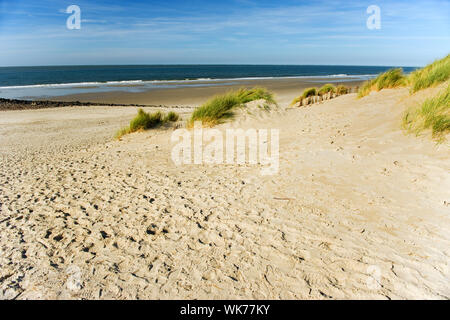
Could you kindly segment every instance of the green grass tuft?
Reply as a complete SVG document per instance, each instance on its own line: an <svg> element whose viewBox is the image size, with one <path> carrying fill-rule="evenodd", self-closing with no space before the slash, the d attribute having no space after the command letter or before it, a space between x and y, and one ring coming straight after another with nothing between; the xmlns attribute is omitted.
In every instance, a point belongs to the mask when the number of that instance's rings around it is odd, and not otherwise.
<svg viewBox="0 0 450 320"><path fill-rule="evenodd" d="M290 106L292 106L302 101L302 99L303 101L302 96L300 96L295 98L294 98L291 103Z"/></svg>
<svg viewBox="0 0 450 320"><path fill-rule="evenodd" d="M316 96L317 94L317 88L313 87L314 88L308 88L304 90L302 95L302 99L305 99L312 96Z"/></svg>
<svg viewBox="0 0 450 320"><path fill-rule="evenodd" d="M318 95L322 95L326 94L330 92L332 93L336 93L336 87L334 85L330 84L324 84L318 91Z"/></svg>
<svg viewBox="0 0 450 320"><path fill-rule="evenodd" d="M188 123L188 127L192 127L195 121L201 121L205 125L213 126L222 122L226 119L232 117L233 115L232 109L243 105L249 102L262 99L266 100L266 102L276 104L272 93L263 88L254 88L252 89L241 89L224 94L216 96L194 110Z"/></svg>
<svg viewBox="0 0 450 320"><path fill-rule="evenodd" d="M349 88L343 85L339 85L336 87L336 91L337 95L341 95L348 94L350 90L349 89Z"/></svg>
<svg viewBox="0 0 450 320"><path fill-rule="evenodd" d="M163 116L161 112L157 111L153 113L146 113L143 109L139 109L138 111L138 115L130 122L130 131L133 132L140 130L145 130L156 127L157 126L163 123Z"/></svg>
<svg viewBox="0 0 450 320"><path fill-rule="evenodd" d="M241 88L243 89L239 89L236 93L237 98L241 101L239 102L243 104L253 101L262 99L266 100L267 103L276 104L272 93L271 93L264 88L259 88L247 89Z"/></svg>
<svg viewBox="0 0 450 320"><path fill-rule="evenodd" d="M401 68L396 68L398 69L391 69L377 77L375 84L376 84L376 90L379 91L386 88L395 88L399 87L404 86L407 84L406 79Z"/></svg>
<svg viewBox="0 0 450 320"><path fill-rule="evenodd" d="M450 77L450 54L445 57L445 58L438 60L427 66L421 69L415 71L410 75L408 80L411 85L411 92L414 93L418 91L438 84L447 81Z"/></svg>
<svg viewBox="0 0 450 320"><path fill-rule="evenodd" d="M116 132L115 137L115 139L119 139L125 135L129 134L130 132L130 131L129 127L125 127Z"/></svg>
<svg viewBox="0 0 450 320"><path fill-rule="evenodd" d="M409 109L405 114L403 118L403 127L410 132L415 132L418 136L423 130L431 129L433 138L440 140L446 134L450 132L450 84L441 93L434 97L427 99L418 109Z"/></svg>
<svg viewBox="0 0 450 320"><path fill-rule="evenodd" d="M179 115L176 113L172 111L170 111L166 116L164 119L165 122L175 122L179 120Z"/></svg>
<svg viewBox="0 0 450 320"><path fill-rule="evenodd" d="M358 92L358 98L361 98L367 95L374 90L379 91L383 89L392 88L402 87L407 85L407 79L403 73L403 71L400 67L396 69L391 69L386 72L381 74L376 78L365 82L362 86Z"/></svg>
<svg viewBox="0 0 450 320"><path fill-rule="evenodd" d="M115 138L119 139L123 136L130 133L142 130L146 130L160 126L169 121L176 121L179 119L179 115L174 112L170 112L165 116L162 112L158 111L151 113L146 113L143 109L139 109L137 115L130 121L130 125L121 129L115 134Z"/></svg>

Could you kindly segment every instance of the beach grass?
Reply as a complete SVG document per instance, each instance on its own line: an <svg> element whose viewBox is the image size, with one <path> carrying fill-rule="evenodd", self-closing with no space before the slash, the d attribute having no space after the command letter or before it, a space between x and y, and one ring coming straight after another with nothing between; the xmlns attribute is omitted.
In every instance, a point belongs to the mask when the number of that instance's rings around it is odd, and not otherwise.
<svg viewBox="0 0 450 320"><path fill-rule="evenodd" d="M178 121L180 117L179 116L178 114L172 111L171 111L165 116L164 121L167 122L174 122Z"/></svg>
<svg viewBox="0 0 450 320"><path fill-rule="evenodd" d="M271 104L276 104L276 101L274 99L273 94L268 91L267 89L258 87L257 88L247 89L242 88L240 89L235 93L240 102L240 103L244 104L253 101L262 99Z"/></svg>
<svg viewBox="0 0 450 320"><path fill-rule="evenodd" d="M411 93L414 93L418 91L438 84L447 81L450 77L450 54L444 58L436 61L432 63L421 69L412 72L408 79L411 86Z"/></svg>
<svg viewBox="0 0 450 320"><path fill-rule="evenodd" d="M268 103L276 104L272 93L263 88L242 89L236 91L232 91L222 95L215 96L199 107L195 109L188 121L188 127L192 127L195 121L202 121L203 125L212 126L216 125L233 116L233 109L237 107L242 106L246 103L257 100L263 99Z"/></svg>
<svg viewBox="0 0 450 320"><path fill-rule="evenodd" d="M383 89L392 88L396 88L406 86L408 82L407 77L403 74L403 70L400 68L394 68L396 69L391 69L386 72L379 75L374 79L365 82L359 90L358 93L358 98L361 98L367 95L372 91L379 91Z"/></svg>
<svg viewBox="0 0 450 320"><path fill-rule="evenodd" d="M138 114L131 120L129 126L121 129L115 134L115 138L118 139L125 135L133 132L142 131L157 127L162 125L168 122L175 122L179 120L179 115L174 112L170 112L165 116L161 111L157 111L153 113L146 113L142 108L138 110Z"/></svg>
<svg viewBox="0 0 450 320"><path fill-rule="evenodd" d="M336 93L337 95L341 95L348 94L349 92L349 88L343 85L338 85L336 88Z"/></svg>
<svg viewBox="0 0 450 320"><path fill-rule="evenodd" d="M318 92L317 88L313 87L312 88L308 88L304 90L301 97L303 98L301 99L305 99L312 96L316 96L317 94L317 90Z"/></svg>
<svg viewBox="0 0 450 320"><path fill-rule="evenodd" d="M161 112L157 111L153 113L146 113L143 109L139 109L138 111L138 115L136 117L131 120L130 125L129 127L131 132L134 132L140 130L145 130L156 127L156 126L160 125L163 121L163 116Z"/></svg>
<svg viewBox="0 0 450 320"><path fill-rule="evenodd" d="M437 95L426 100L421 106L407 110L403 118L403 126L407 131L412 132L418 135L425 130L431 129L433 138L441 141L444 135L450 132L450 84L446 88Z"/></svg>
<svg viewBox="0 0 450 320"><path fill-rule="evenodd" d="M295 98L294 98L291 103L290 106L292 106L302 101L302 99L303 101L302 96L300 96Z"/></svg>
<svg viewBox="0 0 450 320"><path fill-rule="evenodd" d="M330 84L325 84L318 90L317 94L319 95L323 95L331 92L332 93L336 93L336 87L334 85Z"/></svg>

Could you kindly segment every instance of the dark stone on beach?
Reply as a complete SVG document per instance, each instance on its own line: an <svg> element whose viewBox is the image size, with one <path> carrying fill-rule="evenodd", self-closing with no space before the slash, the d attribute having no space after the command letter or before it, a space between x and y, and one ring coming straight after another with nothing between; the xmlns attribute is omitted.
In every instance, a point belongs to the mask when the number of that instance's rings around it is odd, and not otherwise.
<svg viewBox="0 0 450 320"><path fill-rule="evenodd" d="M103 239L107 239L105 238L109 237L107 233L104 231L100 231L100 233Z"/></svg>
<svg viewBox="0 0 450 320"><path fill-rule="evenodd" d="M63 102L63 101L37 100L28 100L10 99L0 98L0 111L13 110L39 109L48 108L54 108L76 106L121 106L142 107L159 107L154 105L126 104L100 103L75 101L73 102L67 101ZM163 107L165 106L158 106Z"/></svg>

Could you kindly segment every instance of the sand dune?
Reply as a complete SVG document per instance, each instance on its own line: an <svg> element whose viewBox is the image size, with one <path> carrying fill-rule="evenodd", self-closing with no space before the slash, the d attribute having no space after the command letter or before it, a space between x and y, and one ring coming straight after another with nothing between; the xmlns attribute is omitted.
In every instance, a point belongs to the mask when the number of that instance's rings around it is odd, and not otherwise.
<svg viewBox="0 0 450 320"><path fill-rule="evenodd" d="M293 95L279 96L280 108L268 114L242 114L232 123L219 126L221 130L230 127L280 129L280 171L276 176L260 176L260 167L251 165L193 165L175 166L170 157L172 128L127 135L120 141L111 140L115 131L130 120L136 112L135 108L82 107L2 112L0 119L0 203L0 298L136 299L230 299L237 298L260 299L381 299L450 298L450 192L450 150L448 142L438 145L427 136L419 137L404 134L400 128L401 114L411 99L423 100L432 88L410 98L406 89L380 91L357 101L353 93L307 108L285 109Z"/></svg>

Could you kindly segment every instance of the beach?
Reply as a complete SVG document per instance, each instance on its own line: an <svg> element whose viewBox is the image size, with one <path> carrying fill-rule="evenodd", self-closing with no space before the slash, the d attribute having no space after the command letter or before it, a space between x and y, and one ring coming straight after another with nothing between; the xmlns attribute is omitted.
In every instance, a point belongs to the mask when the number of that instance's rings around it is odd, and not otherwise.
<svg viewBox="0 0 450 320"><path fill-rule="evenodd" d="M405 135L400 126L403 112L408 105L422 102L441 88L429 88L411 97L407 88L382 90L357 100L355 92L303 108L289 108L289 103L307 87L322 84L287 80L261 80L250 84L265 86L274 92L279 106L265 113L241 113L232 121L215 127L223 132L228 128L266 128L279 130L279 173L263 177L260 164L175 165L171 157L173 126L129 134L117 141L113 135L136 115L138 107L83 106L0 112L0 251L0 298L5 299L449 299L450 223L450 150L448 142L438 144L427 136ZM146 107L146 111L177 111L186 121L194 108L214 94L249 85L245 80L234 85L154 90L139 93L109 92L53 97L58 101L78 101L161 105L165 107Z"/></svg>
<svg viewBox="0 0 450 320"><path fill-rule="evenodd" d="M117 87L115 91L103 92L70 94L62 96L56 96L49 99L56 101L73 101L105 103L146 104L168 106L198 106L213 96L219 94L245 87L262 87L266 88L283 99L291 100L296 96L300 95L304 88L319 86L328 83L342 84L355 89L364 81L355 77L350 77L346 76L333 79L326 77L314 77L266 79L254 79L244 80L240 79L209 81L196 81L188 87L179 87L180 83L171 83L169 87L159 88L156 86L150 90L146 90L141 92L128 92Z"/></svg>

